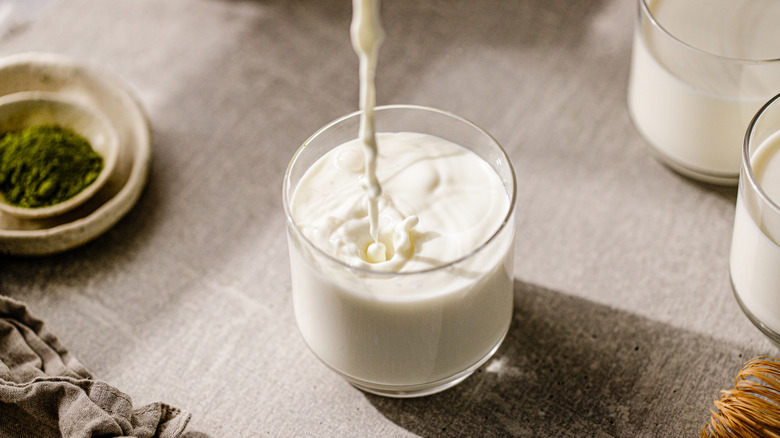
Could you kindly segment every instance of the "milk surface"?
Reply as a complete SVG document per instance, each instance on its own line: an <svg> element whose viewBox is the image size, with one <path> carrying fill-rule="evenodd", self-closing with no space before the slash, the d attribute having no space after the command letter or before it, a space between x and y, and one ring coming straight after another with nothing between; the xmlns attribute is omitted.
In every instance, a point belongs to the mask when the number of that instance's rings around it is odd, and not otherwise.
<svg viewBox="0 0 780 438"><path fill-rule="evenodd" d="M360 157L362 147L359 140L346 143L332 150L311 166L300 182L291 201L291 212L298 227L313 244L330 255L353 266L368 269L398 272L430 269L458 259L482 244L498 229L508 212L509 200L503 183L493 169L483 160L467 149L440 138L424 134L404 132L400 133L382 133L378 135L379 149L376 172L385 192L379 199L378 238L386 249L384 257L370 256L367 249L373 241L369 228L369 210L363 189L364 165Z"/></svg>
<svg viewBox="0 0 780 438"><path fill-rule="evenodd" d="M712 182L725 178L735 184L739 171L741 145L748 123L758 110L780 87L777 66L753 64L717 59L717 57L764 60L780 58L780 3L773 0L648 0L647 4L660 26L693 48L684 48L680 44L637 28L634 38L628 93L629 111L638 130L671 166L685 174ZM713 55L704 61L702 51Z"/></svg>
<svg viewBox="0 0 780 438"><path fill-rule="evenodd" d="M778 216L765 215L757 222L747 209L746 202L741 193L737 200L730 263L731 278L736 293L746 309L765 325L776 333L780 333L780 245L780 222L770 220ZM751 161L757 181L775 203L780 202L780 133L776 133L756 149Z"/></svg>
<svg viewBox="0 0 780 438"><path fill-rule="evenodd" d="M341 262L360 269L356 271L345 270L341 264L318 260L303 241L291 242L300 249L291 253L294 307L299 328L311 350L324 362L349 379L392 386L414 385L439 381L476 366L500 344L511 322L513 291L512 267L514 227L511 223L475 256L450 268L426 272L467 255L491 239L507 217L510 205L506 189L497 174L485 161L466 149L437 137L416 133L381 133L377 135L378 146L377 176L384 190L379 200L379 238L387 249L387 260L375 260L366 252L371 243L367 202L360 183L363 176L360 140L348 142L330 151L311 166L299 183L291 202L291 213L302 234L316 247Z"/></svg>

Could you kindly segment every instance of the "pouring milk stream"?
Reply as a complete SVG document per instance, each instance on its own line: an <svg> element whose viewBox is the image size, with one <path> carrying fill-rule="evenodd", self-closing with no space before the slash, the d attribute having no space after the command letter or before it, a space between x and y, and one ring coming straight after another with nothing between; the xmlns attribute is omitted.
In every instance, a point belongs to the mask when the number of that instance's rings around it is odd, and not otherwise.
<svg viewBox="0 0 780 438"><path fill-rule="evenodd" d="M295 189L287 192L293 301L297 325L308 346L320 360L356 386L376 394L404 397L425 395L442 390L464 379L494 353L506 334L512 318L514 218L514 173L502 149L489 135L467 121L440 111L423 107L377 108L377 115L386 122L402 116L426 119L416 125L458 140L467 139L472 150L441 137L422 132L375 132L375 68L383 33L379 23L379 2L370 0L353 0L352 44L360 59L360 122L358 139L332 141L331 128L336 138L342 138L344 125L353 126L357 116L348 116L317 133L296 154L285 180ZM318 157L300 173L297 162L310 163L307 153ZM492 166L473 151L492 157ZM290 174L301 175L290 184Z"/></svg>
<svg viewBox="0 0 780 438"><path fill-rule="evenodd" d="M353 17L350 30L353 47L358 55L360 64L360 103L361 115L360 136L364 145L365 175L365 188L369 205L368 210L370 225L370 232L374 241L367 247L367 255L370 260L379 261L386 261L386 249L383 243L379 241L378 232L378 200L382 191L376 175L377 147L375 132L374 107L376 103L375 76L379 49L383 38L383 31L380 23L379 2L372 0L353 0Z"/></svg>

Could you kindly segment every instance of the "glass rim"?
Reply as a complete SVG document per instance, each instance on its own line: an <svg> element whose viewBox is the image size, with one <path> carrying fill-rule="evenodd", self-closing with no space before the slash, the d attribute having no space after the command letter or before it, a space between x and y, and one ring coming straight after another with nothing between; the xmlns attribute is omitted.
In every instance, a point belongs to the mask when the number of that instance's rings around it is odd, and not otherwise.
<svg viewBox="0 0 780 438"><path fill-rule="evenodd" d="M780 62L780 54L776 57L759 59L743 58L721 55L702 49L684 41L672 33L659 23L647 4L648 0L639 0L640 12L647 17L651 24L665 35L685 48L706 56L733 63L742 64L764 64Z"/></svg>
<svg viewBox="0 0 780 438"><path fill-rule="evenodd" d="M463 117L447 111L431 107L407 104L377 105L374 109L376 114L389 110L410 110L437 113L455 119L472 127L488 138L500 152L509 168L512 180L509 208L504 218L489 238L478 246L457 259L429 268L402 272L373 270L351 265L327 253L309 240L296 225L291 213L288 197L291 170L301 154L309 143L325 132L348 119L359 116L363 110L355 111L340 117L326 124L309 137L296 151L288 164L283 181L283 205L287 223L302 240L319 255L339 266L350 271L368 276L381 277L391 277L420 275L444 270L461 263L473 257L483 249L495 241L498 235L502 233L513 219L516 207L517 191L517 180L514 168L505 150L497 140L488 132L473 122ZM354 138L358 138L357 130Z"/></svg>
<svg viewBox="0 0 780 438"><path fill-rule="evenodd" d="M780 94L777 94L764 104L757 112L751 120L747 128L743 143L742 154L742 168L748 183L754 191L776 214L780 215L780 204L771 198L769 196L758 181L753 170L752 159L750 152L751 138L756 125L766 111L780 100ZM780 126L777 130L780 131Z"/></svg>

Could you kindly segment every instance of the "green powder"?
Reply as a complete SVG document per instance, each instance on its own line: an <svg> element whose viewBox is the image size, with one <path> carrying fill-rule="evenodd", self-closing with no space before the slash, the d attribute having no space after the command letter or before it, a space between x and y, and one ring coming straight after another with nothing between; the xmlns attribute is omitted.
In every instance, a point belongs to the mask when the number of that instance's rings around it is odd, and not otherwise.
<svg viewBox="0 0 780 438"><path fill-rule="evenodd" d="M20 207L35 208L50 206L70 199L95 181L103 168L103 158L93 150L87 139L67 128L54 125L37 125L17 131L9 132L0 137L0 192L7 202Z"/></svg>

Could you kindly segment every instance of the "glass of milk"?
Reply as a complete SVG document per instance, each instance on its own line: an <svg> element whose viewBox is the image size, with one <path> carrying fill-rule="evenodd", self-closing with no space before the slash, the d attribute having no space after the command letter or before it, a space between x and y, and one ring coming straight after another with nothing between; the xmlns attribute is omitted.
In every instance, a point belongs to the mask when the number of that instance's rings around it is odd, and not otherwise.
<svg viewBox="0 0 780 438"><path fill-rule="evenodd" d="M507 155L494 138L476 125L460 117L437 109L416 106L394 105L375 108L375 117L379 156L377 172L385 194L396 197L395 207L405 210L399 191L423 189L434 182L430 179L393 178L403 173L403 168L389 169L383 134L400 132L431 135L466 148L478 168L495 175L499 194L477 193L475 199L504 198L505 207L498 214L481 205L475 206L473 218L489 218L495 225L487 231L486 239L453 259L427 266L425 257L411 270L379 270L366 263L349 263L322 246L339 236L319 236L303 232L314 218L296 216L295 209L302 209L296 191L305 189L307 175L326 154L357 137L360 120L360 112L345 116L325 126L308 139L291 160L284 180L283 197L286 214L292 283L293 306L298 327L306 343L319 360L356 387L375 394L393 397L418 397L438 392L460 383L495 353L508 331L513 313L513 271L516 183L514 171ZM434 248L437 234L445 233L443 225L440 230L430 230L415 237L414 252ZM341 196L341 191L327 187L327 183L317 185L320 192L305 202L318 203L323 197ZM346 154L333 162L345 162L345 168L361 167L355 156ZM412 158L404 167L424 165L427 159ZM457 179L474 177L475 172L459 173L455 171L450 176ZM455 224L472 220L444 215L445 221ZM380 210L379 224L390 219L387 206ZM426 148L424 143L411 148ZM443 178L437 185L447 185ZM435 189L430 196L439 196Z"/></svg>
<svg viewBox="0 0 780 438"><path fill-rule="evenodd" d="M708 183L734 185L738 182L740 162L740 146L748 123L759 108L780 89L780 2L772 0L639 0L635 29L628 89L628 109L636 128L662 162L683 175Z"/></svg>
<svg viewBox="0 0 780 438"><path fill-rule="evenodd" d="M737 300L744 312L755 325L776 344L780 346L780 94L769 101L758 113L749 125L743 146L741 170L730 258L730 272L733 289Z"/></svg>

